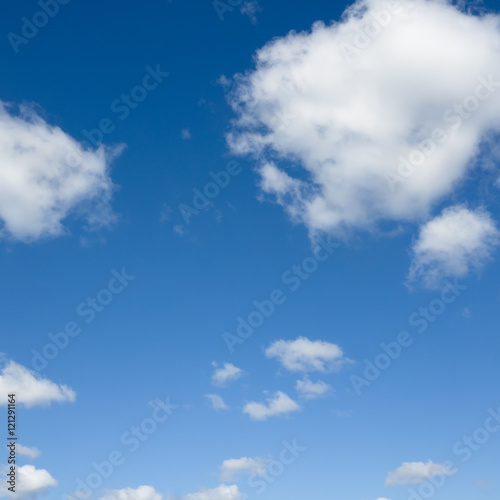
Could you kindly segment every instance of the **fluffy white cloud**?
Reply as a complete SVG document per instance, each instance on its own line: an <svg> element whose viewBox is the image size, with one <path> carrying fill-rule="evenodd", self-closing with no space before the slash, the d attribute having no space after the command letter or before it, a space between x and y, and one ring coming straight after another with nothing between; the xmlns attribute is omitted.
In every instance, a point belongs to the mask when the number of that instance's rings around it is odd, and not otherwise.
<svg viewBox="0 0 500 500"><path fill-rule="evenodd" d="M46 494L49 488L57 486L58 482L53 478L47 470L43 469L37 469L32 465L25 465L17 468L16 492L15 493L8 491L8 486L5 477L2 478L0 489L0 496L10 498L22 499L29 498L33 499L39 495ZM6 470L4 470L4 476L5 474Z"/></svg>
<svg viewBox="0 0 500 500"><path fill-rule="evenodd" d="M405 484L418 484L424 482L437 475L446 475L446 476L455 474L457 470L452 468L446 464L435 464L430 459L427 463L419 462L405 462L394 471L388 473L385 483L386 486L393 486Z"/></svg>
<svg viewBox="0 0 500 500"><path fill-rule="evenodd" d="M255 458L244 457L237 459L229 459L224 461L220 467L221 472L220 477L220 481L233 481L237 479L243 474L248 475L253 474L259 476L264 474L267 469L267 460L260 458Z"/></svg>
<svg viewBox="0 0 500 500"><path fill-rule="evenodd" d="M324 341L312 341L304 337L300 337L295 340L291 341L280 340L273 343L266 349L265 353L267 357L276 357L284 367L290 371L295 372L300 371L304 372L315 371L326 372L339 370L344 364L351 361L344 357L343 351L338 345Z"/></svg>
<svg viewBox="0 0 500 500"><path fill-rule="evenodd" d="M216 385L223 385L229 381L236 380L244 373L243 370L237 367L230 363L224 363L223 368L216 368L212 376L212 383ZM217 364L213 362L213 366L217 367Z"/></svg>
<svg viewBox="0 0 500 500"><path fill-rule="evenodd" d="M264 191L273 195L295 220L305 223L311 232L328 231L338 234L351 229L373 229L383 221L412 221L423 217L465 177L479 151L478 145L487 132L500 130L500 48L499 15L473 16L446 1L401 0L399 10L390 12L384 0L361 0L346 11L341 21L327 26L318 21L309 32L294 32L270 42L256 53L254 69L243 75L235 75L228 97L237 117L227 138L233 153L253 155L257 159ZM349 45L355 49L350 58L346 53Z"/></svg>
<svg viewBox="0 0 500 500"><path fill-rule="evenodd" d="M94 151L85 149L77 141L57 127L48 124L30 108L22 106L16 114L9 105L0 101L0 237L8 237L28 242L46 236L56 236L64 232L63 221L70 215L84 217L91 228L110 224L114 218L109 205L113 187L108 171L110 161L122 151L123 147L109 148L100 147Z"/></svg>
<svg viewBox="0 0 500 500"><path fill-rule="evenodd" d="M58 385L47 379L41 377L31 370L11 360L7 361L3 361L4 365L0 372L0 394L6 394L15 393L17 402L22 404L29 408L33 406L48 406L52 401L63 402L67 401L74 402L76 398L76 394L72 389L65 385ZM8 401L4 398L0 403L0 405L6 405Z"/></svg>
<svg viewBox="0 0 500 500"><path fill-rule="evenodd" d="M309 378L305 378L301 380L297 380L296 385L296 389L300 394L300 395L306 399L314 399L327 394L332 390L331 386L323 381L312 382Z"/></svg>
<svg viewBox="0 0 500 500"><path fill-rule="evenodd" d="M478 269L489 259L500 242L500 233L490 215L482 209L470 210L463 206L454 206L444 210L442 214L429 221L421 227L419 236L412 247L413 259L409 274L409 281L421 280L425 286L433 288L438 286L445 277L461 277L467 275L471 269Z"/></svg>
<svg viewBox="0 0 500 500"><path fill-rule="evenodd" d="M203 489L196 493L189 494L184 496L182 500L240 500L242 496L237 486L235 485L228 485L222 484L217 487L213 489Z"/></svg>
<svg viewBox="0 0 500 500"><path fill-rule="evenodd" d="M31 458L35 458L39 456L40 455L40 451L38 448L34 447L28 447L21 445L23 444L18 443L16 446L16 451L18 454L27 456Z"/></svg>
<svg viewBox="0 0 500 500"><path fill-rule="evenodd" d="M130 488L126 488L119 490L108 490L104 496L99 500L162 500L162 495L156 492L154 488L150 486L142 485L136 489Z"/></svg>
<svg viewBox="0 0 500 500"><path fill-rule="evenodd" d="M243 409L243 413L247 413L252 420L265 420L269 417L286 415L292 412L300 410L300 406L286 394L280 391L277 391L272 398L267 398L267 405L262 403L254 402L250 402L245 405Z"/></svg>
<svg viewBox="0 0 500 500"><path fill-rule="evenodd" d="M218 410L225 410L229 409L228 407L222 398L222 397L216 394L206 394L205 397L211 402L212 406L213 409Z"/></svg>

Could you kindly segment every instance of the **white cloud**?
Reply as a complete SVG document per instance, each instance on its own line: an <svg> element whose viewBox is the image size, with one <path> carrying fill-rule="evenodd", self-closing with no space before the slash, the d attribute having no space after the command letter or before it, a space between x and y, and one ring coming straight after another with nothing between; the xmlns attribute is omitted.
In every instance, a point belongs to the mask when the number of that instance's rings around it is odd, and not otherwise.
<svg viewBox="0 0 500 500"><path fill-rule="evenodd" d="M253 156L257 159L264 191L272 195L296 220L304 223L312 233L327 231L340 234L351 229L374 229L382 221L411 221L427 216L436 203L448 195L474 165L479 143L488 131L500 129L500 50L499 15L478 16L466 14L447 1L401 0L399 12L391 14L384 0L357 1L347 11L341 21L327 26L318 21L309 32L293 33L270 42L256 53L254 69L246 74L234 76L229 98L237 117L227 138L233 153ZM400 167L405 176L392 190L386 178L388 170L397 174L401 156L419 164L423 155L425 159L410 176ZM366 46L351 58L345 56L345 44L353 45L368 22L372 23ZM447 138L431 152L431 144L426 143L429 153L413 153L416 147L431 136L436 128L444 129ZM374 37L376 16L385 18L384 25ZM484 100L479 100L473 95L477 92Z"/></svg>
<svg viewBox="0 0 500 500"><path fill-rule="evenodd" d="M339 370L344 364L351 361L344 357L343 351L338 345L324 341L312 341L304 337L300 337L295 340L291 341L280 340L273 343L266 349L265 353L268 358L276 357L284 367L290 371L295 372L299 371L306 372L315 371L326 372Z"/></svg>
<svg viewBox="0 0 500 500"><path fill-rule="evenodd" d="M240 9L240 12L244 15L248 16L252 24L257 24L257 12L261 10L257 0L250 0L252 1L248 1L244 2Z"/></svg>
<svg viewBox="0 0 500 500"><path fill-rule="evenodd" d="M84 149L77 141L57 127L48 124L29 107L20 107L20 113L14 113L9 105L0 101L0 237L9 237L27 242L43 237L60 235L64 232L63 221L70 215L83 217L91 228L109 225L114 219L110 206L113 185L109 175L109 165L111 160L120 154L122 146L111 148L100 147L94 151Z"/></svg>
<svg viewBox="0 0 500 500"><path fill-rule="evenodd" d="M267 398L267 405L253 401L246 404L243 409L243 413L247 413L252 420L265 420L269 417L286 415L292 412L300 410L300 406L286 394L280 391L277 391L272 398Z"/></svg>
<svg viewBox="0 0 500 500"><path fill-rule="evenodd" d="M237 486L235 485L228 485L222 484L217 487L213 489L203 489L196 493L188 494L183 497L183 500L240 500L242 496Z"/></svg>
<svg viewBox="0 0 500 500"><path fill-rule="evenodd" d="M405 484L418 484L424 482L437 475L446 475L446 476L455 474L457 470L452 468L446 464L435 464L430 459L427 463L419 462L405 462L398 468L394 471L388 473L385 483L386 486L393 486Z"/></svg>
<svg viewBox="0 0 500 500"><path fill-rule="evenodd" d="M244 373L243 370L237 367L230 363L224 363L223 368L216 368L212 376L212 383L216 385L223 385L229 381L232 381L237 379ZM213 362L213 366L217 367L217 364Z"/></svg>
<svg viewBox="0 0 500 500"><path fill-rule="evenodd" d="M210 400L213 409L218 410L225 410L229 409L228 407L222 398L222 397L216 394L206 394L205 397Z"/></svg>
<svg viewBox="0 0 500 500"><path fill-rule="evenodd" d="M31 458L35 458L39 456L40 455L40 451L39 449L35 447L30 448L32 447L23 446L22 444L18 443L16 446L16 451L18 454L27 456Z"/></svg>
<svg viewBox="0 0 500 500"><path fill-rule="evenodd" d="M378 497L380 498L377 498L377 500L390 500L390 499L382 497Z"/></svg>
<svg viewBox="0 0 500 500"><path fill-rule="evenodd" d="M408 277L410 282L420 280L426 287L433 288L438 287L443 279L449 277L463 277L471 271L480 269L484 263L490 259L493 252L500 243L500 233L490 215L482 209L470 210L463 206L454 206L444 210L442 214L429 221L421 227L419 237L412 246L413 258Z"/></svg>
<svg viewBox="0 0 500 500"><path fill-rule="evenodd" d="M191 138L191 135L189 129L185 128L183 130L182 128L181 135L182 139L186 140Z"/></svg>
<svg viewBox="0 0 500 500"><path fill-rule="evenodd" d="M23 404L28 408L35 406L48 406L52 401L63 402L67 401L74 402L76 398L76 394L72 389L65 385L59 385L39 376L40 375L13 361L9 360L4 362L4 366L0 372L0 394L6 394L15 393L17 402ZM0 402L0 406L8 404L6 399Z"/></svg>
<svg viewBox="0 0 500 500"><path fill-rule="evenodd" d="M32 499L39 495L46 494L49 488L57 486L58 482L53 478L47 470L43 469L37 469L32 465L25 465L17 468L16 489L15 493L8 491L8 485L6 482L5 478L2 478L0 489L0 496L4 497L20 499L30 498ZM7 470L4 470L4 475Z"/></svg>
<svg viewBox="0 0 500 500"><path fill-rule="evenodd" d="M242 475L248 475L252 474L259 476L265 474L267 467L267 460L260 458L255 458L243 457L238 459L229 459L224 461L220 467L221 472L220 477L220 481L235 481Z"/></svg>
<svg viewBox="0 0 500 500"><path fill-rule="evenodd" d="M105 495L99 499L101 500L162 500L163 496L156 492L154 488L150 486L142 485L136 489L130 488L126 488L118 490L107 490Z"/></svg>
<svg viewBox="0 0 500 500"><path fill-rule="evenodd" d="M300 395L306 399L314 399L327 394L332 390L331 386L323 381L320 380L316 382L313 382L307 378L301 380L297 380L296 385L296 389L300 394Z"/></svg>

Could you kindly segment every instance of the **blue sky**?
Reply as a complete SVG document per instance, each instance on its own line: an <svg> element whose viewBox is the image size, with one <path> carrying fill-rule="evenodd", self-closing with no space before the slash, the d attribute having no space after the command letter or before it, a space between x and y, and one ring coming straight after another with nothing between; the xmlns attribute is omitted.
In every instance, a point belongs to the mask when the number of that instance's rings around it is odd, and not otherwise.
<svg viewBox="0 0 500 500"><path fill-rule="evenodd" d="M7 393L17 393L17 492L12 494L2 479L0 498L136 500L214 500L327 498L375 500L495 498L499 490L500 394L498 390L499 218L500 32L495 1L461 9L446 2L416 0L289 4L260 1L189 2L152 0L119 2L25 0L5 6L1 20L0 138L1 370L2 406L7 406Z"/></svg>

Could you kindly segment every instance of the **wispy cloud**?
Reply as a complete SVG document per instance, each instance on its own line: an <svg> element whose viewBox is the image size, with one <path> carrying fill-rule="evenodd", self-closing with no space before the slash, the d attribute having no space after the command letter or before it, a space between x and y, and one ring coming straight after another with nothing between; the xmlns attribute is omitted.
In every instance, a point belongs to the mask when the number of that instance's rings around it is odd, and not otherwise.
<svg viewBox="0 0 500 500"><path fill-rule="evenodd" d="M218 410L227 410L229 409L222 397L216 394L206 394L205 397L206 398L210 401L213 409Z"/></svg>

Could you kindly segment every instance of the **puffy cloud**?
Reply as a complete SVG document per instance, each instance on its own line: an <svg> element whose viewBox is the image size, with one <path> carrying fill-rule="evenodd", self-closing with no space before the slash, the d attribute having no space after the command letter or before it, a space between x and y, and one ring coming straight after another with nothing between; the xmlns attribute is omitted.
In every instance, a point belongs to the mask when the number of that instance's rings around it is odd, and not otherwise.
<svg viewBox="0 0 500 500"><path fill-rule="evenodd" d="M235 485L228 485L222 484L217 487L213 489L203 489L196 493L189 494L184 496L182 500L240 500L242 496L237 486Z"/></svg>
<svg viewBox="0 0 500 500"><path fill-rule="evenodd" d="M442 214L429 221L421 227L419 237L412 246L413 258L408 277L410 282L417 280L422 281L425 286L431 288L438 287L443 279L447 277L462 277L468 274L470 270L479 268L490 259L493 252L500 243L500 233L490 215L482 209L470 210L463 206L454 206L444 210Z"/></svg>
<svg viewBox="0 0 500 500"><path fill-rule="evenodd" d="M307 378L301 380L297 380L296 385L296 390L306 399L314 399L327 394L332 390L331 386L323 381L320 380L316 382L313 382Z"/></svg>
<svg viewBox="0 0 500 500"><path fill-rule="evenodd" d="M206 394L205 397L211 402L212 406L213 409L218 410L225 410L229 409L228 407L222 398L222 397L216 394Z"/></svg>
<svg viewBox="0 0 500 500"><path fill-rule="evenodd" d="M239 368L230 363L224 363L223 368L216 368L212 376L212 383L216 385L223 385L230 381L238 379L244 372ZM213 362L213 366L217 367L217 364Z"/></svg>
<svg viewBox="0 0 500 500"><path fill-rule="evenodd" d="M268 358L275 357L288 370L294 372L300 371L305 372L315 371L326 372L339 370L346 363L351 361L344 357L343 351L338 345L324 341L312 341L304 337L300 337L295 340L291 341L280 340L273 343L266 349L265 353Z"/></svg>
<svg viewBox="0 0 500 500"><path fill-rule="evenodd" d="M118 490L108 490L104 496L99 500L162 500L162 495L156 492L154 488L150 486L142 485L136 489L130 488L126 488Z"/></svg>
<svg viewBox="0 0 500 500"><path fill-rule="evenodd" d="M221 472L220 477L220 481L233 481L239 478L243 474L249 475L252 474L259 476L265 474L267 467L267 460L260 458L255 458L244 457L237 459L231 459L225 460L220 467Z"/></svg>
<svg viewBox="0 0 500 500"><path fill-rule="evenodd" d="M280 391L277 391L272 398L267 398L267 404L268 405L256 402L250 402L245 405L243 409L243 413L247 413L252 420L265 420L270 417L286 415L292 412L300 410L300 406L286 394Z"/></svg>
<svg viewBox="0 0 500 500"><path fill-rule="evenodd" d="M446 464L438 464L434 463L429 459L427 463L419 462L405 462L394 471L388 473L385 483L386 486L395 486L405 484L418 484L424 482L437 475L446 475L446 476L455 474L457 470L452 468Z"/></svg>
<svg viewBox="0 0 500 500"><path fill-rule="evenodd" d="M27 456L31 458L35 458L39 456L40 455L40 451L39 449L35 447L30 448L32 447L23 446L22 444L18 443L16 446L16 451L18 454Z"/></svg>
<svg viewBox="0 0 500 500"><path fill-rule="evenodd" d="M25 465L17 468L16 492L15 493L8 491L8 485L5 478L2 478L0 489L0 495L3 497L21 499L29 498L33 499L39 495L46 494L49 488L57 486L58 482L53 478L47 470L43 469L37 469L32 465ZM5 476L6 468L3 475Z"/></svg>
<svg viewBox="0 0 500 500"><path fill-rule="evenodd" d="M72 389L65 385L59 385L47 379L41 377L31 370L11 360L4 361L4 365L0 372L0 393L5 394L15 393L17 402L22 404L28 408L35 406L48 406L52 401L63 402L67 401L74 402L76 398L76 394ZM7 405L7 399L0 401L0 405Z"/></svg>
<svg viewBox="0 0 500 500"><path fill-rule="evenodd" d="M27 242L46 236L57 236L64 232L63 222L69 215L84 216L90 228L109 225L114 219L110 206L113 185L109 175L109 162L120 153L123 147L107 148L102 146L94 151L86 149L58 127L50 125L31 108L21 107L18 114L13 112L12 107L0 101L0 237L9 237Z"/></svg>
<svg viewBox="0 0 500 500"><path fill-rule="evenodd" d="M360 0L347 10L341 21L327 26L319 22L306 32L291 32L286 36L274 39L256 53L254 69L243 75L235 75L228 99L237 115L227 139L233 153L254 156L257 160L263 190L273 196L291 215L293 219L304 223L312 233L327 231L340 234L353 229L374 229L382 221L411 221L427 216L436 203L451 193L457 183L464 180L480 150L479 143L489 133L500 129L500 48L499 15L474 16L445 1L401 0L399 10L391 12L383 0ZM365 29L363 48L355 47L363 42L360 34Z"/></svg>

